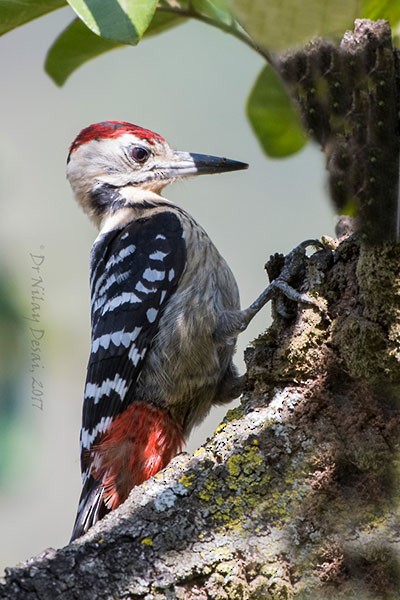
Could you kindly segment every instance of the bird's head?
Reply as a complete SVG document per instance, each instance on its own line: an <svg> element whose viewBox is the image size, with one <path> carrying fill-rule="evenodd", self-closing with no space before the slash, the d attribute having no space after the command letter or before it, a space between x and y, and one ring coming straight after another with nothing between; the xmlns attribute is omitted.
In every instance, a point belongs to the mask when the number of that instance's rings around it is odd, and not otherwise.
<svg viewBox="0 0 400 600"><path fill-rule="evenodd" d="M161 136L151 131L126 122L114 121L108 121L90 125L82 130L71 145L67 163L67 176L78 202L98 225L104 216L137 200L144 199L150 195L159 194L163 187L175 180L193 175L219 173L247 168L248 164L223 158L173 150Z"/></svg>

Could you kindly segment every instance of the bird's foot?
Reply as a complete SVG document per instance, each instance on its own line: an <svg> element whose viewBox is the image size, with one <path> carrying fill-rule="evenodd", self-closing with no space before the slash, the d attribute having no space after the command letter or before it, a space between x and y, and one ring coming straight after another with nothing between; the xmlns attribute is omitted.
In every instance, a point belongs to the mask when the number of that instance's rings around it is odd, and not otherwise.
<svg viewBox="0 0 400 600"><path fill-rule="evenodd" d="M243 310L226 311L221 314L215 331L214 338L225 342L229 338L234 339L245 330L254 317L268 301L274 300L274 307L277 314L286 319L293 318L297 313L297 304L303 304L316 307L323 312L324 308L319 300L311 297L298 289L304 286L304 281L306 277L306 264L308 259L306 251L311 245L319 250L325 250L323 243L317 240L308 240L303 242L289 253L286 257L281 254L274 254L265 266L271 282L267 287L249 307Z"/></svg>
<svg viewBox="0 0 400 600"><path fill-rule="evenodd" d="M270 285L273 291L274 309L282 318L287 319L293 318L297 312L297 305L302 304L316 307L321 310L322 308L317 299L311 297L306 293L297 289L304 286L304 281L306 276L307 250L309 247L313 247L317 250L325 250L324 244L318 240L306 240L293 249L288 255L277 254L273 255L265 266L269 277L271 281Z"/></svg>

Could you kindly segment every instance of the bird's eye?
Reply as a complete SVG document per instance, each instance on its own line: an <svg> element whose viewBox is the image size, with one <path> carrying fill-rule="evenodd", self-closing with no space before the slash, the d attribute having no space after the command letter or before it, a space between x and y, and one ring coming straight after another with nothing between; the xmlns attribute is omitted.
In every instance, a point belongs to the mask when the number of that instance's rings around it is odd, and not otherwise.
<svg viewBox="0 0 400 600"><path fill-rule="evenodd" d="M142 163L146 161L149 155L149 151L145 148L141 146L135 146L131 149L130 153L132 158L136 161L140 163Z"/></svg>

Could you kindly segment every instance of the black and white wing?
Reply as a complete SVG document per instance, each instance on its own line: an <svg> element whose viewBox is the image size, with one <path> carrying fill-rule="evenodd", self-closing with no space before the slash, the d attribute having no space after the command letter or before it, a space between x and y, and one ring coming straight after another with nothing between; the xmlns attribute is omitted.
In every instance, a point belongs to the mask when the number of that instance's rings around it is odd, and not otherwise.
<svg viewBox="0 0 400 600"><path fill-rule="evenodd" d="M154 337L162 312L178 285L186 264L186 249L181 222L173 212L165 211L130 222L123 228L100 234L93 247L91 255L91 298L92 342L84 396L81 436L81 464L83 480L83 488L72 539L78 537L107 512L99 485L91 472L93 457L92 448L100 441L115 417L123 412L134 400L134 387L141 370L144 359Z"/></svg>

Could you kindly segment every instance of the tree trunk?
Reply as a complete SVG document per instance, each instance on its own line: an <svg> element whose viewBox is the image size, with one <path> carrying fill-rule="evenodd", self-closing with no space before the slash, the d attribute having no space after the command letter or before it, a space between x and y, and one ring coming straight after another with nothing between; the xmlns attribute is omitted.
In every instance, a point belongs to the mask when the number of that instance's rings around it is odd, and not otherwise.
<svg viewBox="0 0 400 600"><path fill-rule="evenodd" d="M325 240L325 247L307 259L303 285L324 309L305 308L289 321L276 314L272 327L245 352L249 378L240 408L230 411L209 442L192 456L180 455L162 472L133 491L126 503L94 527L84 538L59 551L49 550L21 566L8 571L0 592L0 599L14 600L95 599L254 599L394 599L400 597L400 547L398 442L400 425L400 246L394 242L368 243L368 222L359 234L345 236L338 242ZM388 195L392 196L393 161L399 161L395 152L388 167ZM382 182L385 165L381 162L382 173L378 174Z"/></svg>

